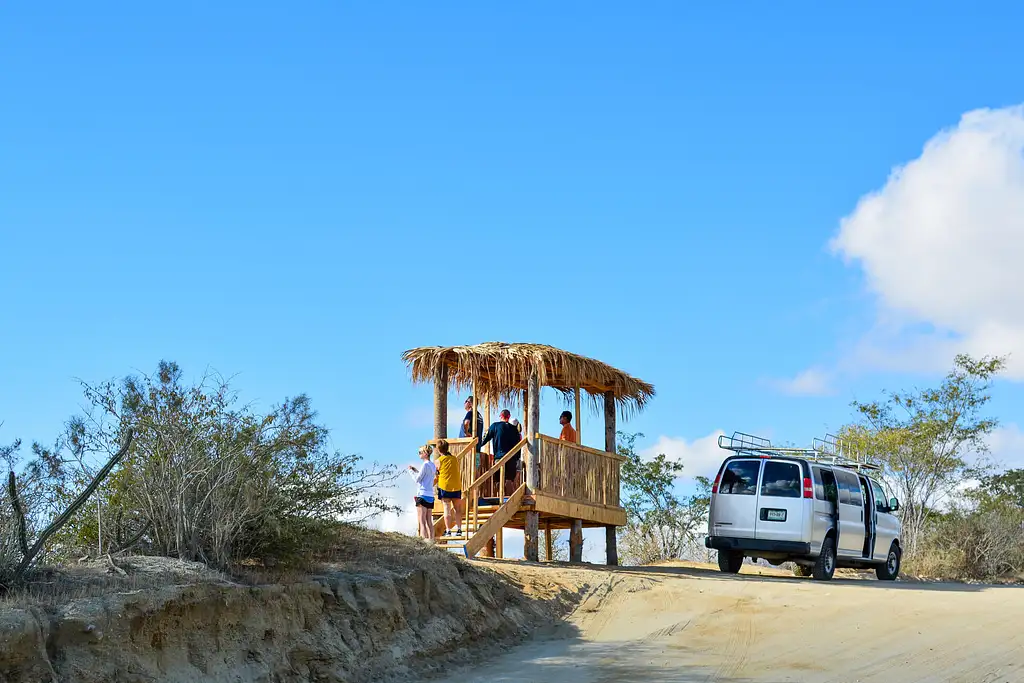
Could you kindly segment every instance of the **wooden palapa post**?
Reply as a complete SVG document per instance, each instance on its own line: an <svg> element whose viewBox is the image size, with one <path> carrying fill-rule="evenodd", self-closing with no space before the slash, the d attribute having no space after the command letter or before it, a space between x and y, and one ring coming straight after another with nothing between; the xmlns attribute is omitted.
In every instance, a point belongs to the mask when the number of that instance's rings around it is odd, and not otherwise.
<svg viewBox="0 0 1024 683"><path fill-rule="evenodd" d="M434 439L447 439L447 404L448 382L448 370L447 366L442 366L435 375L434 382Z"/></svg>
<svg viewBox="0 0 1024 683"><path fill-rule="evenodd" d="M569 561L576 563L582 562L583 539L582 519L572 519L570 528L569 543L570 554Z"/></svg>
<svg viewBox="0 0 1024 683"><path fill-rule="evenodd" d="M538 437L540 429L540 385L539 368L531 367L528 383L529 418L528 423L528 457L526 461L526 475L527 493L532 494L536 492L539 486L539 457L540 441ZM526 560L536 562L539 558L539 514L535 508L526 512L524 536L524 554Z"/></svg>
<svg viewBox="0 0 1024 683"><path fill-rule="evenodd" d="M570 524L569 543L569 561L576 563L582 562L583 537L582 524L582 520L578 519L572 519ZM576 443L582 446L581 431L581 421L580 417L581 407L581 391L578 384L575 389L575 424L577 438Z"/></svg>
<svg viewBox="0 0 1024 683"><path fill-rule="evenodd" d="M616 436L616 412L615 397L613 392L607 391L604 395L605 429L605 451L613 453L617 453ZM615 526L610 525L605 527L606 533L606 560L608 566L618 566L617 543L617 530Z"/></svg>

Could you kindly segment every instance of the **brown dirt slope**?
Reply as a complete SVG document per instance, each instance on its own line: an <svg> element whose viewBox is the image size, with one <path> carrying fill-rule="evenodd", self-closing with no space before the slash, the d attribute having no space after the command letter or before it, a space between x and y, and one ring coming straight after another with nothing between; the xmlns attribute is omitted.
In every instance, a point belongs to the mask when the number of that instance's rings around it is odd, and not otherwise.
<svg viewBox="0 0 1024 683"><path fill-rule="evenodd" d="M190 681L345 682L411 680L476 654L467 647L481 641L494 645L513 643L548 625L573 604L574 593L553 587L542 600L534 599L485 566L467 562L403 536L353 530L338 562L311 576L274 584L252 585L197 571L192 578L160 568L164 577L177 575L179 582L155 588L124 589L122 579L108 592L63 602L40 595L9 599L0 610L0 683L182 682ZM139 559L118 561L132 576L152 570L160 561Z"/></svg>

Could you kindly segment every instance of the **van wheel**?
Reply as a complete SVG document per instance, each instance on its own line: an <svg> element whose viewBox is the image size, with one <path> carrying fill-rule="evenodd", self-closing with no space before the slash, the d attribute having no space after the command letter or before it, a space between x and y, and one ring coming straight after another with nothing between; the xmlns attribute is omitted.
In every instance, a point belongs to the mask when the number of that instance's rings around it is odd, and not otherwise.
<svg viewBox="0 0 1024 683"><path fill-rule="evenodd" d="M722 572L735 574L739 572L743 562L743 557L742 553L731 551L720 550L718 553L718 563L719 567Z"/></svg>
<svg viewBox="0 0 1024 683"><path fill-rule="evenodd" d="M893 581L898 577L901 561L901 553L897 545L893 543L890 548L885 565L876 566L876 575L879 581Z"/></svg>
<svg viewBox="0 0 1024 683"><path fill-rule="evenodd" d="M807 577L811 576L812 572L812 567L798 564L795 564L793 570L793 574L798 577Z"/></svg>
<svg viewBox="0 0 1024 683"><path fill-rule="evenodd" d="M813 567L811 572L813 579L821 581L827 581L832 579L835 569L835 541L833 537L829 536L823 541L820 553Z"/></svg>

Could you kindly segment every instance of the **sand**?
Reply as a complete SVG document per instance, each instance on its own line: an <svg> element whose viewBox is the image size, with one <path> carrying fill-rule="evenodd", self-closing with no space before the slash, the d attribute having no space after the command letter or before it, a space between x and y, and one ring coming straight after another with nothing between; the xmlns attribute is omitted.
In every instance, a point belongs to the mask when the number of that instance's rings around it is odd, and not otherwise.
<svg viewBox="0 0 1024 683"><path fill-rule="evenodd" d="M444 683L544 683L709 681L750 682L962 681L971 683L1024 680L1024 637L1020 626L1024 613L1024 587L908 582L887 583L865 578L845 578L826 583L788 576L777 570L745 567L739 576L727 576L712 568L680 563L645 568L589 569L493 562L486 563L540 597L560 588L585 591L587 595L563 628L508 650L489 651L483 642L477 664L450 672Z"/></svg>

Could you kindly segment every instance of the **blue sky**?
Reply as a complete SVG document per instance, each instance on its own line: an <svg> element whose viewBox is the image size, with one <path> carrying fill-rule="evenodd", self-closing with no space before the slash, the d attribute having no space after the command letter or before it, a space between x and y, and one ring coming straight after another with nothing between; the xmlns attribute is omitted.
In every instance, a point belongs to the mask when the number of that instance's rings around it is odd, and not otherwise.
<svg viewBox="0 0 1024 683"><path fill-rule="evenodd" d="M640 9L620 3L434 4L110 3L8 6L0 22L0 293L0 439L49 440L81 403L75 377L97 382L173 359L195 376L209 367L233 376L244 398L266 407L288 394L309 393L339 448L386 462L408 462L429 431L430 388L411 386L399 356L408 347L496 340L544 342L606 361L656 384L658 396L646 413L624 426L688 458L698 440L738 428L801 443L850 419L849 401L940 377L956 349L999 354L1024 347L1016 300L991 294L1023 289L1012 262L990 267L987 255L1024 249L1022 219L995 222L966 275L949 260L980 242L990 206L1021 206L1019 113L1022 7L1007 2L969 11L960 3L859 3L846 9L810 3L647 3ZM1008 453L1022 443L1014 421L1022 399L1017 372L997 386L993 411L1008 425L1002 448ZM964 276L987 282L993 271L1002 275L977 291L959 285ZM889 172L920 160L906 186ZM874 191L884 210L858 210L860 200ZM598 437L597 421L584 415L583 434ZM957 291L968 301L947 311Z"/></svg>

